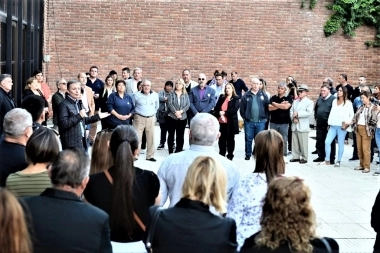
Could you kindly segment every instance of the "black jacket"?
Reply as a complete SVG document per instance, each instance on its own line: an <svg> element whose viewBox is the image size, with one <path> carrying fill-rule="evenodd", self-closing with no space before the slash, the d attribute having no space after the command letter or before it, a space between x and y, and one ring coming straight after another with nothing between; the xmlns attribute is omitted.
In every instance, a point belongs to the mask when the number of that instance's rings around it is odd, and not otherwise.
<svg viewBox="0 0 380 253"><path fill-rule="evenodd" d="M83 139L80 124L82 124L84 130L85 129L85 125L96 122L101 119L98 114L93 116L89 117L82 118L77 108L76 102L72 99L66 95L66 98L61 103L59 107L58 128L59 127L62 149L72 148L76 147L79 148L83 148ZM79 110L83 109L82 108L81 104L78 104Z"/></svg>
<svg viewBox="0 0 380 253"><path fill-rule="evenodd" d="M240 103L238 95L231 98L231 99L228 103L227 109L225 112L225 116L227 119L227 131L228 133L239 134L238 119L238 115L237 113L239 109ZM219 113L221 111L221 107L225 100L226 99L224 95L221 95L218 100L215 107L214 108L214 115L218 120L220 116Z"/></svg>
<svg viewBox="0 0 380 253"><path fill-rule="evenodd" d="M376 198L374 205L372 209L371 216L371 225L375 232L377 233L375 242L374 246L374 250L379 250L380 252L380 215L379 217L380 211L380 192L379 192Z"/></svg>
<svg viewBox="0 0 380 253"><path fill-rule="evenodd" d="M263 247L257 246L255 242L255 237L261 232L258 232L245 240L245 242L242 247L240 251L240 253L290 253L294 252L290 250L290 245L286 242L282 243L279 247L273 250L267 247ZM317 238L314 239L310 241L310 243L313 247L313 253L329 253L328 249L327 248L321 239ZM324 239L326 243L331 247L332 253L338 253L339 251L339 245L334 239L325 237Z"/></svg>
<svg viewBox="0 0 380 253"><path fill-rule="evenodd" d="M7 94L4 89L0 88L0 137L3 133L3 126L4 118L7 112L8 112L16 107L15 103L13 99L8 92Z"/></svg>
<svg viewBox="0 0 380 253"><path fill-rule="evenodd" d="M58 124L59 106L64 99L65 99L63 95L58 91L52 96L52 100L53 116L53 123L54 125L58 125Z"/></svg>
<svg viewBox="0 0 380 253"><path fill-rule="evenodd" d="M236 252L237 245L236 238L236 224L234 220L230 218L222 218L211 213L208 206L198 201L182 198L174 207L161 211L160 215L157 221L152 244L154 253L179 253L229 253ZM148 224L147 232L150 227ZM150 209L155 209L155 206Z"/></svg>
<svg viewBox="0 0 380 253"><path fill-rule="evenodd" d="M108 215L103 211L89 204L82 201L73 193L52 188L48 188L39 196L28 197L23 199L27 208L26 212L30 213L32 221L30 225L33 244L33 252L38 253L48 253L52 252L59 253L80 253L93 253L97 252L102 253L112 253L112 248L110 238L109 222Z"/></svg>

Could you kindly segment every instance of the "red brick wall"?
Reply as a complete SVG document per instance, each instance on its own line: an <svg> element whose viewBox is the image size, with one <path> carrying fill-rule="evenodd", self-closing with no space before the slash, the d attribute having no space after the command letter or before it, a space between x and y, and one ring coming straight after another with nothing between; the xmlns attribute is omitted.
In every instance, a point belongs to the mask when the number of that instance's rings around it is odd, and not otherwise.
<svg viewBox="0 0 380 253"><path fill-rule="evenodd" d="M53 89L55 80L62 76L67 79L75 78L79 71L87 71L91 65L98 65L99 75L103 80L111 69L115 69L121 78L121 69L126 66L132 68L140 66L143 70L143 76L152 80L155 89L160 89L165 81L179 77L183 68L191 68L194 80L200 72L204 72L210 78L215 69L230 71L236 70L245 82L254 76L259 76L267 80L270 93L275 92L277 83L289 75L293 75L299 83L304 83L312 87L314 97L324 77L331 76L335 81L340 73L347 73L350 83L356 84L357 77L364 74L370 83L380 83L380 49L367 49L363 42L374 38L375 30L363 27L357 30L357 36L352 38L345 37L340 33L327 38L323 35L323 25L331 13L325 7L326 1L318 1L315 10L300 9L300 0L275 1L229 0L220 1L212 0L180 0L176 1L166 0L134 0L129 1L113 0L68 0L64 1L49 1L46 31L46 45L44 54L50 54L51 60L47 66L47 78Z"/></svg>

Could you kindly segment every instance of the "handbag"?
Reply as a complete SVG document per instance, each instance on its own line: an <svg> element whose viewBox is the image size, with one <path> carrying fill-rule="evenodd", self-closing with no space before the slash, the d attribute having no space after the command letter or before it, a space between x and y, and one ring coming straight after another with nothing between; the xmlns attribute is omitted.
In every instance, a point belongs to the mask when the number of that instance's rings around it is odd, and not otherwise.
<svg viewBox="0 0 380 253"><path fill-rule="evenodd" d="M135 212L133 210L133 215L135 220L144 232L146 231L146 227L145 226L141 220ZM108 180L111 184L113 184L113 180L108 170L105 170L104 172Z"/></svg>
<svg viewBox="0 0 380 253"><path fill-rule="evenodd" d="M154 213L147 235L145 247L148 253L153 253L153 246L152 244L154 236L155 228L160 214L163 209L162 207L157 207L157 208Z"/></svg>

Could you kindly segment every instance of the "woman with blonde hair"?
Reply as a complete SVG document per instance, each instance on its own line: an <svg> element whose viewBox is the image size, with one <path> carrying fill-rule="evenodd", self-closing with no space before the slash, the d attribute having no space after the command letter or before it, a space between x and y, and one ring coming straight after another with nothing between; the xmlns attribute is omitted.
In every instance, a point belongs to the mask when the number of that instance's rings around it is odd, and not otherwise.
<svg viewBox="0 0 380 253"><path fill-rule="evenodd" d="M273 180L269 185L267 193L263 201L262 215L260 220L261 230L246 240L240 252L243 253L262 253L266 252L279 253L304 253L327 252L339 252L339 246L335 240L331 238L318 238L316 235L316 224L315 215L310 203L310 189L304 184L303 180L296 177L280 177Z"/></svg>
<svg viewBox="0 0 380 253"><path fill-rule="evenodd" d="M49 106L48 102L44 96L44 95L41 90L41 85L35 77L31 77L27 79L26 84L24 88L23 97L22 96L23 100L25 97L33 95L42 97L44 99L45 103L45 110L47 111L45 115L45 121L41 124L46 126L47 125L46 121L48 120L49 116L49 109L48 111Z"/></svg>
<svg viewBox="0 0 380 253"><path fill-rule="evenodd" d="M210 157L204 156L200 156L194 160L187 172L182 189L182 198L174 207L157 212L157 207L151 207L151 213L159 215L155 217L155 225L149 224L147 231L149 231L151 225L154 230L154 234L150 242L154 253L175 253L179 252L184 253L206 252L213 253L236 252L236 225L233 219L223 217L210 212L210 207L214 208L218 214L223 214L226 210L226 198L227 176L225 171L219 162Z"/></svg>
<svg viewBox="0 0 380 253"><path fill-rule="evenodd" d="M237 187L233 192L229 202L227 216L232 218L236 221L237 227L237 241L240 247L241 247L245 239L260 230L260 226L259 222L261 214L261 202L267 191L268 184L277 176L285 173L285 162L283 158L283 146L284 144L282 136L275 130L263 130L256 136L255 141L254 156L256 164L254 172L242 178Z"/></svg>
<svg viewBox="0 0 380 253"><path fill-rule="evenodd" d="M184 134L187 121L187 111L190 107L190 103L189 98L186 91L185 84L183 79L178 79L175 84L174 90L170 92L168 98L167 103L168 115L165 120L168 128L168 148L169 154L173 153L173 152L177 153L183 151L184 139ZM174 133L176 136L176 149L173 148L174 142Z"/></svg>
<svg viewBox="0 0 380 253"><path fill-rule="evenodd" d="M109 148L109 144L112 132L111 130L105 129L103 130L98 132L96 136L94 144L92 148L91 159L90 175L102 172L106 170L111 167L114 163L113 159L112 154Z"/></svg>
<svg viewBox="0 0 380 253"><path fill-rule="evenodd" d="M220 96L218 100L214 109L214 115L218 119L220 126L220 136L218 141L219 149L219 155L225 156L227 150L227 158L231 160L233 159L234 155L233 155L235 147L235 134L239 134L238 117L237 113L239 109L240 103L239 98L236 93L233 84L229 83L225 85L224 94Z"/></svg>
<svg viewBox="0 0 380 253"><path fill-rule="evenodd" d="M0 188L0 244L1 252L18 253L32 253L32 246L30 237L28 232L28 228L26 222L26 216L20 203L9 191L4 188Z"/></svg>

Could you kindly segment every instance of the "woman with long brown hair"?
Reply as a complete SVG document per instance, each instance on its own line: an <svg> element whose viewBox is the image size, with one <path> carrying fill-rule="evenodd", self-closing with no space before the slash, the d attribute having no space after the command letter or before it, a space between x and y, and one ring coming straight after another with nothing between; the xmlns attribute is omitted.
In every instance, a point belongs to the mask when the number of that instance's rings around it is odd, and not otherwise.
<svg viewBox="0 0 380 253"><path fill-rule="evenodd" d="M241 249L240 253L262 253L266 252L279 253L301 253L332 252L339 252L339 246L335 240L331 238L318 238L316 235L316 225L315 214L310 203L310 198L311 194L309 188L304 184L303 180L296 177L280 177L273 180L269 185L268 190L263 201L262 214L260 220L261 230L247 239Z"/></svg>
<svg viewBox="0 0 380 253"><path fill-rule="evenodd" d="M224 94L220 96L218 100L214 109L214 114L217 118L219 122L220 126L220 136L218 141L219 149L219 155L225 156L227 150L227 158L231 160L233 159L234 155L233 155L235 147L235 134L239 134L238 117L237 113L240 105L239 98L236 93L233 84L229 83L225 85Z"/></svg>
<svg viewBox="0 0 380 253"><path fill-rule="evenodd" d="M283 158L283 148L284 142L282 136L275 130L264 130L257 134L255 141L254 156L256 164L254 172L248 175L242 179L237 188L233 191L232 196L229 202L227 216L232 218L236 221L237 229L237 241L239 245L239 249L243 244L245 239L260 230L259 220L261 213L261 202L267 191L267 185L278 175L285 174L285 162Z"/></svg>
<svg viewBox="0 0 380 253"><path fill-rule="evenodd" d="M100 99L100 108L101 112L107 112L107 101L109 97L112 93L116 92L115 83L116 82L110 74L109 76L107 76L105 80L105 84L103 88L101 89L100 94L99 101ZM103 129L107 128L106 119L102 119L101 121L102 129Z"/></svg>
<svg viewBox="0 0 380 253"><path fill-rule="evenodd" d="M348 131L350 132L352 131L349 123L354 115L353 106L351 102L347 97L348 92L346 87L342 86L338 88L337 95L337 99L333 99L332 106L328 119L328 123L329 127L327 135L325 141L325 161L318 164L321 165L330 165L331 144L337 136L339 149L338 152L338 158L334 166L335 167L340 167L341 160L344 150L344 145L345 137Z"/></svg>
<svg viewBox="0 0 380 253"><path fill-rule="evenodd" d="M90 175L102 172L106 170L112 166L113 164L113 158L111 152L109 148L109 144L112 132L111 130L105 129L103 130L98 132L96 136L94 144L92 148L91 159Z"/></svg>
<svg viewBox="0 0 380 253"><path fill-rule="evenodd" d="M9 191L4 188L0 188L0 246L1 252L18 253L32 253L32 245L28 230L26 222L26 216L20 203L15 196L12 195Z"/></svg>
<svg viewBox="0 0 380 253"><path fill-rule="evenodd" d="M113 166L102 172L90 176L89 182L84 192L84 196L88 202L108 213L110 217L111 241L123 243L141 241L143 237L145 229L149 216L149 207L159 202L159 181L157 175L150 171L141 169L134 166L134 156L137 155L139 142L137 133L131 125L119 125L112 133L109 148L112 154L114 162Z"/></svg>

